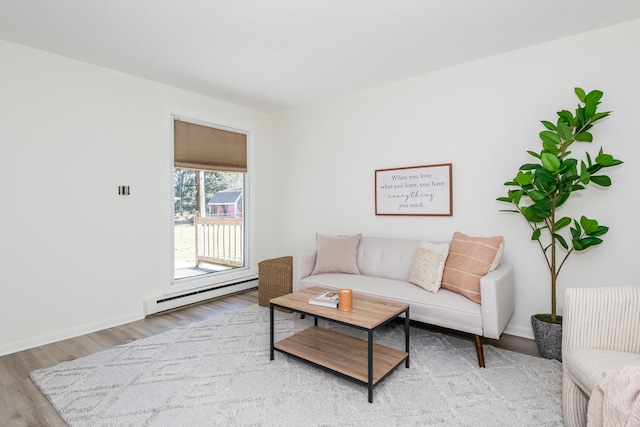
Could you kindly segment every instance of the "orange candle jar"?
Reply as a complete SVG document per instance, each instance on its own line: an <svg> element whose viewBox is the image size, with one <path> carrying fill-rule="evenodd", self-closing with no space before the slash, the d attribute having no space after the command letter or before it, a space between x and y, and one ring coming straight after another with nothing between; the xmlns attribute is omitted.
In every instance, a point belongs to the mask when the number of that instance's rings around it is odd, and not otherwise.
<svg viewBox="0 0 640 427"><path fill-rule="evenodd" d="M352 290L347 288L339 289L339 293L338 310L343 311L352 311Z"/></svg>

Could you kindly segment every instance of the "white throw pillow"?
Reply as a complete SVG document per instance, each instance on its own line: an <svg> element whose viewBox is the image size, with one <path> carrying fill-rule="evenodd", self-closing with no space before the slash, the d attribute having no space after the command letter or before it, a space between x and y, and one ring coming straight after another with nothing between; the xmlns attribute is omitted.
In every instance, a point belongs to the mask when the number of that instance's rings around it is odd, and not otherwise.
<svg viewBox="0 0 640 427"><path fill-rule="evenodd" d="M440 288L446 260L448 255L449 247L449 243L440 243L436 244L428 241L422 241L416 251L414 255L413 261L410 269L408 281L421 287L430 292L437 292Z"/></svg>
<svg viewBox="0 0 640 427"><path fill-rule="evenodd" d="M357 251L361 238L361 234L343 237L344 236L333 237L316 234L317 242L317 250L316 261L312 275L324 273L340 273L361 274L357 265Z"/></svg>

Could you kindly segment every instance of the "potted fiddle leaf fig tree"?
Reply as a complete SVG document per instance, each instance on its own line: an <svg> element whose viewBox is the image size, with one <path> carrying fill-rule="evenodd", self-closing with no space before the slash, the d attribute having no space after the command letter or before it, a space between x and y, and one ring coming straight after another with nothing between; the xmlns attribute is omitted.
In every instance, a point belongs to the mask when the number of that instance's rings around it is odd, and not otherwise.
<svg viewBox="0 0 640 427"><path fill-rule="evenodd" d="M619 165L621 161L601 149L593 158L586 150L583 155L572 157L571 148L574 143L589 143L593 141L592 127L598 122L611 114L611 112L597 112L603 92L596 89L587 93L582 88L574 88L579 101L574 113L567 110L558 111L556 122L542 121L545 130L540 132L541 151L527 151L533 160L520 166L515 177L504 184L508 189L506 197L498 197L498 201L509 203L515 208L503 211L519 214L527 223L531 232L531 238L542 253L550 276L551 314L535 314L531 318L538 349L544 357L561 360L561 331L562 317L556 314L556 295L558 287L558 277L569 256L576 251L582 251L603 243L602 236L608 232L608 227L585 215L574 218L562 215L561 211L575 193L584 190L592 184L602 187L610 187L611 179L602 173L603 169Z"/></svg>

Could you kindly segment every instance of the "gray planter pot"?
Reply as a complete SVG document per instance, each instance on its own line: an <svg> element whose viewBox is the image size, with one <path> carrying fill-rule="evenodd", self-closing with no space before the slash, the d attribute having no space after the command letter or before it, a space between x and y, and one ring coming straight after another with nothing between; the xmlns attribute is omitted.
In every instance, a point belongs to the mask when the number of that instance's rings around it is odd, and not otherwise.
<svg viewBox="0 0 640 427"><path fill-rule="evenodd" d="M560 361L562 361L562 324L553 323L542 320L551 316L548 314L531 315L531 320L535 338L539 352L543 357ZM557 319L562 320L562 316L557 316Z"/></svg>

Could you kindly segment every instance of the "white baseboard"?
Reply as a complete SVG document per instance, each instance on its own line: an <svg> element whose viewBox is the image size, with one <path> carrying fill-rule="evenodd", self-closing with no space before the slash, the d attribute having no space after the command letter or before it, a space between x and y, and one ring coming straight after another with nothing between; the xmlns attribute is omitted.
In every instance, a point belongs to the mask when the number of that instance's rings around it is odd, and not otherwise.
<svg viewBox="0 0 640 427"><path fill-rule="evenodd" d="M62 330L51 333L12 342L0 344L0 356L6 355L63 340L68 339L98 331L131 322L141 319L140 312L130 314L82 325L75 327Z"/></svg>
<svg viewBox="0 0 640 427"><path fill-rule="evenodd" d="M103 320L66 329L47 334L7 343L0 343L0 356L6 355L63 340L87 334L139 320L143 317L140 312L125 315ZM145 316L147 315L174 308L203 301L208 299L257 287L258 283L257 279L222 287L182 298L170 299L167 301L158 303L159 300L167 299L167 296L156 299L144 301Z"/></svg>
<svg viewBox="0 0 640 427"><path fill-rule="evenodd" d="M515 326L508 325L505 329L503 333L516 336L530 339L534 339L533 330L531 327Z"/></svg>
<svg viewBox="0 0 640 427"><path fill-rule="evenodd" d="M217 297L258 287L258 283L257 279L252 279L243 282L202 290L175 295L166 296L162 296L144 301L144 312L145 316L180 307L200 302Z"/></svg>

